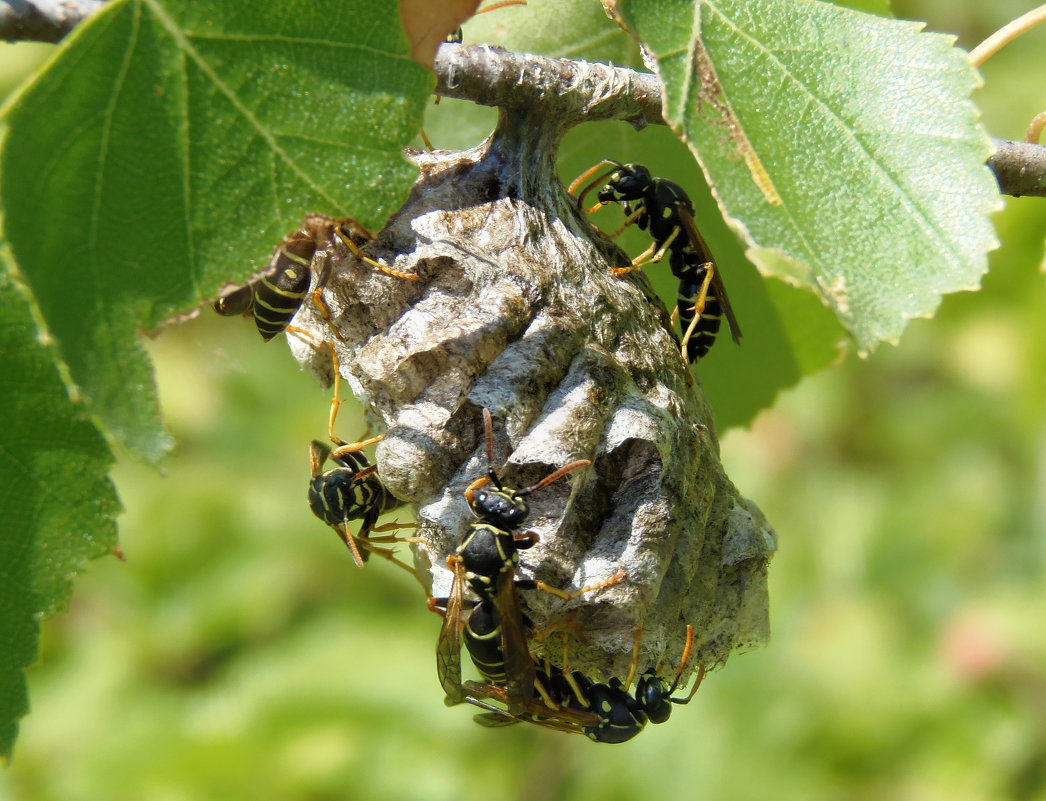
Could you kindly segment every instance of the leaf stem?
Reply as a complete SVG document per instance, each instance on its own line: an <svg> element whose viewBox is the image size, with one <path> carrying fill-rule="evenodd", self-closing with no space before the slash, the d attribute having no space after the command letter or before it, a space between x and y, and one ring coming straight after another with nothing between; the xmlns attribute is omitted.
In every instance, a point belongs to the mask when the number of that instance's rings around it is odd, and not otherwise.
<svg viewBox="0 0 1046 801"><path fill-rule="evenodd" d="M973 65L979 67L989 58L1014 39L1046 20L1046 3L1006 24L975 47L969 54L969 59Z"/></svg>

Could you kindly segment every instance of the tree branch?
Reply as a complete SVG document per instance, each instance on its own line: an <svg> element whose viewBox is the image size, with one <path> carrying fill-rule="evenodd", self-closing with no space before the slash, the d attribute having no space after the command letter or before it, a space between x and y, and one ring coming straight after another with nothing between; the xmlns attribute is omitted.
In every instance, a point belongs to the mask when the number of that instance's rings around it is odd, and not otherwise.
<svg viewBox="0 0 1046 801"><path fill-rule="evenodd" d="M995 174L1003 194L1015 196L1031 196L1042 197L1046 196L1046 146L1030 143L995 139L994 142L998 149L988 160L988 165Z"/></svg>
<svg viewBox="0 0 1046 801"><path fill-rule="evenodd" d="M471 101L478 104L512 109L529 108L565 117L565 128L587 121L625 119L639 129L648 124L662 124L660 84L654 75L620 67L515 53L487 45L460 45L444 43L437 52L433 70L437 78L437 94ZM9 41L59 42L77 23L101 9L105 0L0 0L0 38ZM996 176L1002 194L1046 197L1046 146L995 139L998 150L987 162Z"/></svg>
<svg viewBox="0 0 1046 801"><path fill-rule="evenodd" d="M105 4L104 0L0 0L0 38L7 41L36 41L57 43L82 20L100 10Z"/></svg>
<svg viewBox="0 0 1046 801"><path fill-rule="evenodd" d="M448 43L440 46L433 68L437 78L436 92L441 95L508 109L526 107L540 114L565 116L567 127L594 120L619 119L631 122L637 129L649 124L665 124L661 111L660 84L654 75L620 67L515 53L487 45L457 45ZM1017 196L1046 196L1046 146L995 139L998 150L987 162L995 174L1002 194Z"/></svg>
<svg viewBox="0 0 1046 801"><path fill-rule="evenodd" d="M471 101L481 105L512 109L528 109L543 116L567 118L568 128L583 122L612 119L626 120L639 129L649 123L665 124L661 112L661 94L659 80L652 74L604 64L551 58L511 52L499 47L484 45L461 45L445 43L438 49L433 69L437 79L436 94Z"/></svg>

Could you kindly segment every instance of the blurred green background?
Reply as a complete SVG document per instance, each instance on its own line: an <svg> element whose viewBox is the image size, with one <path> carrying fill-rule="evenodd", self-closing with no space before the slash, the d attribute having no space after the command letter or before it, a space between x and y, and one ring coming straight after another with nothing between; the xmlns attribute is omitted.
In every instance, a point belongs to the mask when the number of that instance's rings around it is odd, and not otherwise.
<svg viewBox="0 0 1046 801"><path fill-rule="evenodd" d="M469 709L445 709L433 666L438 621L410 576L376 560L359 572L336 537L311 515L305 503L308 441L324 432L329 396L302 372L279 341L264 347L248 322L203 316L150 342L166 419L180 446L161 475L124 457L114 476L125 507L119 528L127 563L101 559L77 580L70 610L43 624L41 664L29 671L31 703L10 769L0 772L0 798L35 800L326 799L524 799L598 801L647 798L788 799L1046 799L1046 477L1046 287L1041 269L1046 201L1011 198L996 219L1001 242L982 292L948 297L936 319L913 322L901 343L807 379L744 429L723 434L723 462L735 483L762 508L780 536L770 575L773 641L710 675L692 704L626 745L604 746L526 725L491 731L473 725ZM1044 27L995 56L983 69L986 85L976 97L992 135L1020 139L1027 121L1043 107ZM967 49L1034 2L894 1L897 16L930 20L930 29L956 32ZM49 48L3 45L0 56L7 88ZM348 406L338 424L342 437L356 437L364 428ZM713 354L725 359L733 346L724 338ZM430 137L449 145L434 118Z"/></svg>

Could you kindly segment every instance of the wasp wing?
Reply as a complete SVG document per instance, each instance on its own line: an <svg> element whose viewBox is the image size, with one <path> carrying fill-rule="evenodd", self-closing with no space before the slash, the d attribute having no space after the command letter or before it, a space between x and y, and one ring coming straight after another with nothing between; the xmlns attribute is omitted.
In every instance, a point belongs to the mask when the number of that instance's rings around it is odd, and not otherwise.
<svg viewBox="0 0 1046 801"><path fill-rule="evenodd" d="M529 723L547 728L570 733L585 734L585 727L593 727L598 725L600 721L599 715L591 711L561 707L555 710L550 709L536 697L529 701L526 709L517 714L512 713L485 701L481 701L478 697L489 698L507 706L509 702L507 690L495 685L466 682L464 687L468 693L466 701L482 709L487 710L486 714L473 716L477 724L490 728L506 726L519 722Z"/></svg>
<svg viewBox="0 0 1046 801"><path fill-rule="evenodd" d="M522 711L527 702L534 697L535 668L525 636L522 610L519 603L518 591L515 585L513 569L500 573L496 602L500 620L506 681L507 704L511 713L516 716Z"/></svg>
<svg viewBox="0 0 1046 801"><path fill-rule="evenodd" d="M459 558L454 558L454 577L446 608L443 625L437 643L437 676L446 695L445 701L448 706L464 702L465 696L462 685L460 657L461 635L466 621L463 614L465 581L463 561Z"/></svg>
<svg viewBox="0 0 1046 801"><path fill-rule="evenodd" d="M719 270L712 255L699 230L693 217L680 203L676 208L692 247L702 261L711 265L710 269L712 273L710 284L711 289L719 301L723 313L727 319L734 342L739 344L742 335L740 327L731 307Z"/></svg>

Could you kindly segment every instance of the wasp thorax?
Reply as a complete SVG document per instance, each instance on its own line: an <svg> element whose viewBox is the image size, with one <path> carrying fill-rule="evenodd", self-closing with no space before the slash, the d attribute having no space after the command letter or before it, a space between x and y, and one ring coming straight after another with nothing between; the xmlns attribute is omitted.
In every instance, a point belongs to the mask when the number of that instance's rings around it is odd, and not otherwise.
<svg viewBox="0 0 1046 801"><path fill-rule="evenodd" d="M641 676L637 683L635 694L636 699L651 722L657 724L667 721L671 713L671 705L669 698L671 691L665 681L660 676L648 673Z"/></svg>
<svg viewBox="0 0 1046 801"><path fill-rule="evenodd" d="M529 512L529 508L523 499L514 496L508 492L500 490L480 490L475 492L472 507L473 511L480 517L506 528L513 528L521 524L526 518Z"/></svg>

